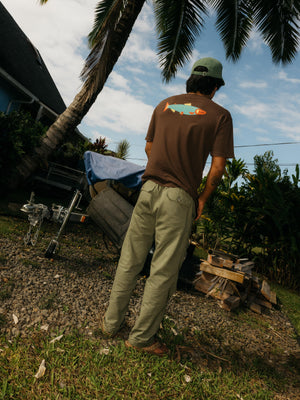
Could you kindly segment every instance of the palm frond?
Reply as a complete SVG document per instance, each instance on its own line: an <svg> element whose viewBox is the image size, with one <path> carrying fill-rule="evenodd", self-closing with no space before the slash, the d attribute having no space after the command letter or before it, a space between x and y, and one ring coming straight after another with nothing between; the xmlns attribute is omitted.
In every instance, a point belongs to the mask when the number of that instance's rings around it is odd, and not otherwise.
<svg viewBox="0 0 300 400"><path fill-rule="evenodd" d="M125 159L128 157L129 153L130 144L129 143L125 138L124 140L120 141L117 146L116 153L116 157L126 160Z"/></svg>
<svg viewBox="0 0 300 400"><path fill-rule="evenodd" d="M96 31L92 34L93 38L93 46L84 66L81 76L84 81L84 85L83 90L79 97L79 101L84 102L90 102L94 101L101 90L108 77L124 48L136 20L146 0L103 0L99 5L98 21L100 25L96 35Z"/></svg>
<svg viewBox="0 0 300 400"><path fill-rule="evenodd" d="M217 18L216 23L217 31L219 32L225 48L226 53L226 57L232 59L233 61L237 61L241 54L242 50L245 46L249 38L253 23L251 1L247 0L214 0L210 2L217 12Z"/></svg>
<svg viewBox="0 0 300 400"><path fill-rule="evenodd" d="M85 65L80 75L82 80L86 80L89 75L91 70L95 67L101 56L104 45L109 35L114 31L122 13L127 2L123 0L102 0L97 4L95 12L95 17L94 24L93 28L88 37L91 50L89 55L86 60Z"/></svg>
<svg viewBox="0 0 300 400"><path fill-rule="evenodd" d="M273 62L278 63L280 62L285 63L291 62L294 58L299 47L300 33L299 34L300 22L300 0L277 0L273 1L269 0L259 0L254 2L254 20L266 43L270 47L272 55Z"/></svg>
<svg viewBox="0 0 300 400"><path fill-rule="evenodd" d="M158 37L158 52L163 79L168 82L176 74L178 67L181 67L191 56L195 40L201 31L203 24L203 18L206 13L206 9L205 2L200 0L179 0L175 1L157 0L154 3L154 9L156 20L156 26Z"/></svg>

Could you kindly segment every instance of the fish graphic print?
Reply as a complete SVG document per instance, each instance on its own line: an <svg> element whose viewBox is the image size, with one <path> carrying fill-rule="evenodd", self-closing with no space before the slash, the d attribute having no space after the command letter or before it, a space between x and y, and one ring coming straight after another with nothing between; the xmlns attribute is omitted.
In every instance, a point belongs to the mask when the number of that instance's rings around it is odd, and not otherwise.
<svg viewBox="0 0 300 400"><path fill-rule="evenodd" d="M191 103L181 104L170 104L167 102L165 107L163 111L165 111L168 109L169 109L173 112L177 112L181 115L205 115L206 113L207 112L197 107L191 105Z"/></svg>

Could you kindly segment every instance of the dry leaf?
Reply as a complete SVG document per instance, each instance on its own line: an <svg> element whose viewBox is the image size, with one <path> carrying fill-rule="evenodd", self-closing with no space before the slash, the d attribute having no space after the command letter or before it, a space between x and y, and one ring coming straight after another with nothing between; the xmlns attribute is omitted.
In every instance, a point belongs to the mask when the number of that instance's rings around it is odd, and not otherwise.
<svg viewBox="0 0 300 400"><path fill-rule="evenodd" d="M176 330L172 327L171 326L171 330L175 337L176 336L178 335L178 334Z"/></svg>
<svg viewBox="0 0 300 400"><path fill-rule="evenodd" d="M35 374L35 378L39 379L40 378L45 374L46 369L45 364L45 360L42 360L41 364L40 364L38 372Z"/></svg>
<svg viewBox="0 0 300 400"><path fill-rule="evenodd" d="M50 343L53 343L57 341L62 340L60 339L64 336L62 335L59 336L51 340Z"/></svg>
<svg viewBox="0 0 300 400"><path fill-rule="evenodd" d="M14 314L13 315L13 319L15 324L17 324L19 320L17 316Z"/></svg>
<svg viewBox="0 0 300 400"><path fill-rule="evenodd" d="M49 325L47 324L43 325L40 327L41 330L48 331Z"/></svg>
<svg viewBox="0 0 300 400"><path fill-rule="evenodd" d="M104 348L100 350L100 354L108 355L110 351L110 349L108 348Z"/></svg>

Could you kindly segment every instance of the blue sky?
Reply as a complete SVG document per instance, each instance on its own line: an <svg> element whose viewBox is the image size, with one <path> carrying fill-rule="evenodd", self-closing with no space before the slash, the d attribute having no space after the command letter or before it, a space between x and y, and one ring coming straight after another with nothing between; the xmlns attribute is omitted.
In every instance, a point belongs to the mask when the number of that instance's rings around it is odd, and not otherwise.
<svg viewBox="0 0 300 400"><path fill-rule="evenodd" d="M146 131L154 108L158 102L171 95L185 92L185 82L189 75L193 62L199 58L209 56L219 59L223 64L224 79L226 83L215 96L214 100L230 111L233 117L236 158L242 158L252 170L253 156L272 150L282 169L288 168L289 174L294 173L296 163L300 163L300 143L283 145L275 145L275 143L300 142L300 60L298 55L292 64L284 66L273 64L270 51L257 32L253 33L238 62L234 63L225 60L225 52L214 26L214 14L208 17L203 31L196 43L192 57L169 84L163 83L156 54L156 40L151 2L146 3L121 56L98 99L79 127L83 134L93 140L100 136L106 136L110 147L113 151L120 140L127 139L130 144L129 156L131 161L141 165L147 163L144 151ZM38 48L66 104L70 103L80 88L79 74L88 51L86 38L92 27L96 0L49 0L48 4L42 7L38 5L37 0L1 0L4 5L34 45ZM238 146L271 144L267 146L245 147Z"/></svg>

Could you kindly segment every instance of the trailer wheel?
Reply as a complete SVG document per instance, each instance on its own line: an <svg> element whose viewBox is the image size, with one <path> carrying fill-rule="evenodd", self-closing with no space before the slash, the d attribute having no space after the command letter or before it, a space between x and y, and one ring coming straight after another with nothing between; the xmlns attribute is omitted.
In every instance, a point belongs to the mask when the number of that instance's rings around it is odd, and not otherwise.
<svg viewBox="0 0 300 400"><path fill-rule="evenodd" d="M52 257L56 251L56 250L58 246L58 242L56 240L52 240L49 245L45 253L45 257L48 258L52 258Z"/></svg>

